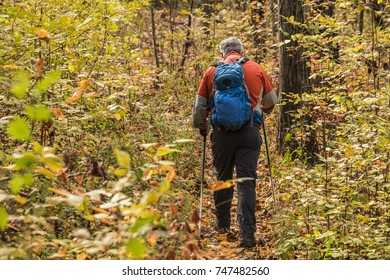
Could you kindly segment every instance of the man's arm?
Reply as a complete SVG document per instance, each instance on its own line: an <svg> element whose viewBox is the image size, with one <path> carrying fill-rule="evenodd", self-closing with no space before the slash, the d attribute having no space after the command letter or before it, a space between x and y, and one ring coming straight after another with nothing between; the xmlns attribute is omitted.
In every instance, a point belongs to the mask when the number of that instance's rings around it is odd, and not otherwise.
<svg viewBox="0 0 390 280"><path fill-rule="evenodd" d="M208 116L209 112L209 106L208 99L210 94L212 90L212 79L215 71L215 67L211 67L206 70L203 76L198 89L195 99L192 112L193 127L199 129L201 134L206 133L208 129L206 120Z"/></svg>
<svg viewBox="0 0 390 280"><path fill-rule="evenodd" d="M265 95L262 100L262 111L268 114L271 113L274 108L274 107L279 101L279 97L278 93L275 88L274 88Z"/></svg>
<svg viewBox="0 0 390 280"><path fill-rule="evenodd" d="M193 121L193 127L201 130L206 128L206 119L208 116L208 102L206 98L198 94L197 93L195 100L192 113Z"/></svg>

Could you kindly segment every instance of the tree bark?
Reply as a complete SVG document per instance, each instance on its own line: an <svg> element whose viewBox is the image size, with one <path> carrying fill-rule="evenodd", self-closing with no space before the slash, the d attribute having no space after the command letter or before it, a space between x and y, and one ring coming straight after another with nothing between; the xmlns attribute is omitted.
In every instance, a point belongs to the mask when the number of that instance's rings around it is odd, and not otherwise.
<svg viewBox="0 0 390 280"><path fill-rule="evenodd" d="M192 43L191 33L192 23L192 16L194 5L194 0L190 0L190 4L189 11L187 26L186 40L184 46L184 52L181 63L180 64L180 70L182 71L185 64L186 60L188 56L189 49Z"/></svg>
<svg viewBox="0 0 390 280"><path fill-rule="evenodd" d="M286 19L293 16L295 21L300 23L304 23L304 12L303 8L304 0L279 0L278 8L279 12L279 25L280 29L279 36L279 41L284 43L279 48L280 56L279 76L280 82L280 92L282 93L283 103L281 107L277 142L279 151L284 154L289 151L293 154L299 149L302 154L311 157L316 145L310 140L316 137L309 137L309 141L304 140L298 141L294 135L300 127L301 129L311 125L311 117L305 122L304 116L296 117L298 109L302 107L302 101L299 100L303 92L310 91L308 78L309 74L309 68L307 65L307 59L303 57L304 48L297 43L299 42L290 39L292 35L304 32L298 25L289 23ZM291 134L290 138L285 136ZM303 131L301 137L305 134ZM287 44L286 40L290 40ZM301 154L299 152L294 155Z"/></svg>
<svg viewBox="0 0 390 280"><path fill-rule="evenodd" d="M152 29L152 35L154 50L156 67L159 68L160 68L159 56L158 51L158 44L156 36L156 31L155 14L154 12L156 1L154 0L152 1L151 2L151 8L150 6L151 11Z"/></svg>
<svg viewBox="0 0 390 280"><path fill-rule="evenodd" d="M254 57L257 61L262 57L262 53L264 48L265 39L261 36L262 23L264 20L265 11L264 8L264 0L258 0L255 5L254 3L251 10L251 25L253 37L253 42L256 49L255 57Z"/></svg>

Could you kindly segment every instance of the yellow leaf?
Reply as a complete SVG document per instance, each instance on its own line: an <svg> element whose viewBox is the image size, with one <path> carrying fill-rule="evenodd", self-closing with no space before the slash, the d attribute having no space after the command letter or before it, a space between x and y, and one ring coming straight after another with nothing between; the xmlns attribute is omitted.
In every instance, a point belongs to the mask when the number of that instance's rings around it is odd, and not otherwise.
<svg viewBox="0 0 390 280"><path fill-rule="evenodd" d="M51 171L45 168L41 167L37 167L35 170L36 173L43 175L50 179L52 179L56 178L56 175Z"/></svg>
<svg viewBox="0 0 390 280"><path fill-rule="evenodd" d="M68 191L61 189L59 189L51 187L51 188L48 189L55 193L59 195L61 195L66 196L70 194Z"/></svg>
<svg viewBox="0 0 390 280"><path fill-rule="evenodd" d="M232 242L225 241L221 241L220 244L221 246L228 247L234 247L234 243Z"/></svg>
<svg viewBox="0 0 390 280"><path fill-rule="evenodd" d="M164 164L160 166L161 170L164 171L170 171L174 169L174 167L170 165Z"/></svg>
<svg viewBox="0 0 390 280"><path fill-rule="evenodd" d="M172 181L176 175L175 169L171 169L168 173L166 177L168 181Z"/></svg>
<svg viewBox="0 0 390 280"><path fill-rule="evenodd" d="M42 39L48 37L49 33L47 30L43 29L38 29L33 32L38 36L38 37Z"/></svg>
<svg viewBox="0 0 390 280"><path fill-rule="evenodd" d="M15 197L15 201L16 201L21 204L23 205L28 201L26 199L18 195L18 196Z"/></svg>
<svg viewBox="0 0 390 280"><path fill-rule="evenodd" d="M116 113L114 116L117 121L120 121L121 117L119 113Z"/></svg>
<svg viewBox="0 0 390 280"><path fill-rule="evenodd" d="M91 208L96 212L106 214L111 214L109 212L105 210L94 206L94 207Z"/></svg>
<svg viewBox="0 0 390 280"><path fill-rule="evenodd" d="M88 89L91 85L91 81L89 80L85 80L87 79L77 82L77 85L83 89Z"/></svg>
<svg viewBox="0 0 390 280"><path fill-rule="evenodd" d="M301 137L303 136L303 133L300 131L298 131L295 133L295 137L298 137L296 138Z"/></svg>
<svg viewBox="0 0 390 280"><path fill-rule="evenodd" d="M82 253L80 254L78 254L76 258L78 259L76 260L85 260L90 256L88 254Z"/></svg>
<svg viewBox="0 0 390 280"><path fill-rule="evenodd" d="M230 182L218 181L216 185L212 188L214 192L217 191L224 189L230 188L232 185L232 183Z"/></svg>
<svg viewBox="0 0 390 280"><path fill-rule="evenodd" d="M146 240L153 248L157 243L157 241L160 235L158 231L151 231L153 232L149 233L148 238L147 236Z"/></svg>
<svg viewBox="0 0 390 280"><path fill-rule="evenodd" d="M2 68L7 69L19 69L20 67L16 65L5 65L3 66L2 67Z"/></svg>
<svg viewBox="0 0 390 280"><path fill-rule="evenodd" d="M354 151L352 147L353 146L348 146L345 152L345 157L347 157L347 158L352 156L354 155Z"/></svg>
<svg viewBox="0 0 390 280"><path fill-rule="evenodd" d="M226 242L228 237L227 234L219 234L218 237L218 241L220 242L224 242L225 241Z"/></svg>

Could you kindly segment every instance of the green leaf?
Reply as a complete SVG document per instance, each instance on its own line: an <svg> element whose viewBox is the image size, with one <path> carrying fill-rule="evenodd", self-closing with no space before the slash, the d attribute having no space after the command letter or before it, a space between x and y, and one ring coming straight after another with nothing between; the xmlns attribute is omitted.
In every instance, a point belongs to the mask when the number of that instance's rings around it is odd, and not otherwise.
<svg viewBox="0 0 390 280"><path fill-rule="evenodd" d="M130 230L131 232L136 233L143 234L149 230L153 221L157 219L158 215L157 215L153 213L151 215L146 217L138 218L131 227Z"/></svg>
<svg viewBox="0 0 390 280"><path fill-rule="evenodd" d="M21 169L22 168L29 168L33 166L36 162L36 158L34 154L31 152L25 152L22 154L16 154L12 155L14 156L16 166Z"/></svg>
<svg viewBox="0 0 390 280"><path fill-rule="evenodd" d="M45 163L47 168L57 173L61 171L64 167L62 162L60 158L54 155L46 155L46 156L41 158L40 161Z"/></svg>
<svg viewBox="0 0 390 280"><path fill-rule="evenodd" d="M286 163L290 163L292 160L292 155L288 150L285 154L285 159Z"/></svg>
<svg viewBox="0 0 390 280"><path fill-rule="evenodd" d="M18 140L29 140L30 138L30 130L29 126L24 120L19 117L16 117L9 125L8 130L8 134L12 137Z"/></svg>
<svg viewBox="0 0 390 280"><path fill-rule="evenodd" d="M125 168L118 168L114 170L113 174L117 176L118 177L122 177L126 175L127 173L127 169Z"/></svg>
<svg viewBox="0 0 390 280"><path fill-rule="evenodd" d="M116 156L118 164L122 167L125 168L129 168L130 166L130 155L127 153L123 151L121 151L117 149L115 149L114 152Z"/></svg>
<svg viewBox="0 0 390 280"><path fill-rule="evenodd" d="M157 202L159 200L160 196L157 192L153 191L152 191L145 193L145 194L142 199L140 203L141 204L146 205L150 205Z"/></svg>
<svg viewBox="0 0 390 280"><path fill-rule="evenodd" d="M33 145L33 149L37 154L41 154L43 149L43 147L37 142L33 142L32 145Z"/></svg>
<svg viewBox="0 0 390 280"><path fill-rule="evenodd" d="M143 259L146 252L145 241L139 238L132 238L127 242L126 247L127 252L131 254L134 259Z"/></svg>
<svg viewBox="0 0 390 280"><path fill-rule="evenodd" d="M181 151L176 149L172 149L167 147L160 147L156 153L156 156L163 156L174 153L180 153Z"/></svg>
<svg viewBox="0 0 390 280"><path fill-rule="evenodd" d="M170 188L170 184L169 180L165 180L161 183L160 188L160 193L166 193Z"/></svg>
<svg viewBox="0 0 390 280"><path fill-rule="evenodd" d="M287 142L291 140L292 135L289 133L287 133L285 137L285 142Z"/></svg>
<svg viewBox="0 0 390 280"><path fill-rule="evenodd" d="M34 90L34 92L39 93L41 93L47 90L52 84L56 83L60 79L61 73L60 69L59 68L50 72L41 80L38 83Z"/></svg>
<svg viewBox="0 0 390 280"><path fill-rule="evenodd" d="M27 105L29 106L26 106L26 112L28 116L31 120L42 121L47 121L51 119L51 113L49 109L44 105L39 105L35 106L31 105Z"/></svg>
<svg viewBox="0 0 390 280"><path fill-rule="evenodd" d="M1 207L0 208L0 230L5 230L7 228L8 222L8 218L9 216L5 208Z"/></svg>
<svg viewBox="0 0 390 280"><path fill-rule="evenodd" d="M28 89L30 83L28 73L23 70L22 70L20 71L19 71L13 84L11 88L11 92L14 93L15 96L20 99L23 98Z"/></svg>
<svg viewBox="0 0 390 280"><path fill-rule="evenodd" d="M29 174L23 175L19 175L21 174L14 176L9 182L10 187L13 194L18 194L22 188L22 187L27 186L27 187L32 185L33 180L33 176Z"/></svg>

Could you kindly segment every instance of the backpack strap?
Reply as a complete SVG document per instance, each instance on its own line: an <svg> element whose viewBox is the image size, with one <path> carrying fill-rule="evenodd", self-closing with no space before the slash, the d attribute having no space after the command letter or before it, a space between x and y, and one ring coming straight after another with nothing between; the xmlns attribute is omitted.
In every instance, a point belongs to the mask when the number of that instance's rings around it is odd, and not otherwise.
<svg viewBox="0 0 390 280"><path fill-rule="evenodd" d="M237 63L242 65L243 64L245 63L250 59L244 56L243 56L241 57L235 61Z"/></svg>

